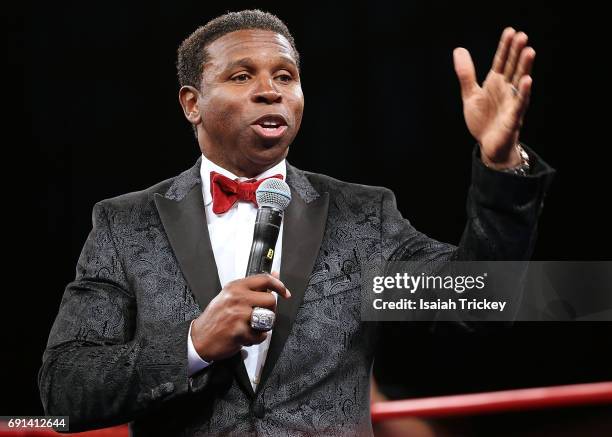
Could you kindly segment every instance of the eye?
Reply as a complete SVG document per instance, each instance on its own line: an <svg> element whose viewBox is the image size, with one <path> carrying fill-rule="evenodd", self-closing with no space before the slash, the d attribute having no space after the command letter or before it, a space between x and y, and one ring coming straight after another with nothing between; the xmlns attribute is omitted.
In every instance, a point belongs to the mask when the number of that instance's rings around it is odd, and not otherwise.
<svg viewBox="0 0 612 437"><path fill-rule="evenodd" d="M235 82L242 83L246 82L249 78L249 75L245 73L241 73L231 78L231 80Z"/></svg>
<svg viewBox="0 0 612 437"><path fill-rule="evenodd" d="M282 82L287 83L291 82L293 79L291 75L287 74L282 74L276 77L276 78Z"/></svg>

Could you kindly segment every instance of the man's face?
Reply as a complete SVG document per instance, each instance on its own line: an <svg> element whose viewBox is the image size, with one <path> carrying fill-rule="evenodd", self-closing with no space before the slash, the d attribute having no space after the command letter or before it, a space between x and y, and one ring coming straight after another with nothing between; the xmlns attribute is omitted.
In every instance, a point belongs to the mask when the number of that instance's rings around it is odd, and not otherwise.
<svg viewBox="0 0 612 437"><path fill-rule="evenodd" d="M211 160L240 176L254 176L279 162L287 155L288 149L299 129L302 117L304 101L299 74L291 46L285 37L272 31L258 30L240 30L225 35L206 46L210 56L203 69L203 77L197 104L201 122L198 126L198 138L202 151Z"/></svg>

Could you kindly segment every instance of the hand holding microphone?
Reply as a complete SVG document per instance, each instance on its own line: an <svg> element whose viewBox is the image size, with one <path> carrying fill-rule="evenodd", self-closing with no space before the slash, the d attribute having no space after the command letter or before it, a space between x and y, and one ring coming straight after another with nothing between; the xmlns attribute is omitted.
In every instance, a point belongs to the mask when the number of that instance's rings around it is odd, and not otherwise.
<svg viewBox="0 0 612 437"><path fill-rule="evenodd" d="M254 330L250 326L250 320L254 307L259 307L274 311L276 304L275 297L267 290L273 290L284 298L289 298L290 294L275 272L272 274L263 273L228 282L223 288L211 301L197 319L193 321L191 332L192 343L197 353L206 361L210 362L228 358L240 351L242 347L261 343L267 339L267 332Z"/></svg>

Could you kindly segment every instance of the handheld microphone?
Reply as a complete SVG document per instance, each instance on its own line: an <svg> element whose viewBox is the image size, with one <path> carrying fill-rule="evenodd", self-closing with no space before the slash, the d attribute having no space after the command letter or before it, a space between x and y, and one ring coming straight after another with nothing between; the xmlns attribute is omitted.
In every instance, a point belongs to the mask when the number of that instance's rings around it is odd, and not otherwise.
<svg viewBox="0 0 612 437"><path fill-rule="evenodd" d="M290 188L285 182L277 178L270 178L263 181L256 190L256 197L258 208L254 230L253 239L247 269L246 276L262 273L270 273L274 256L274 252L279 233L284 211L291 200ZM273 328L275 320L275 312L269 309L254 306L251 316L251 328L260 331L268 331Z"/></svg>
<svg viewBox="0 0 612 437"><path fill-rule="evenodd" d="M252 244L247 267L246 276L262 273L270 273L274 256L274 252L279 233L284 211L291 201L291 195L289 186L282 180L277 178L270 178L263 181L256 190L256 197L258 208L254 230Z"/></svg>

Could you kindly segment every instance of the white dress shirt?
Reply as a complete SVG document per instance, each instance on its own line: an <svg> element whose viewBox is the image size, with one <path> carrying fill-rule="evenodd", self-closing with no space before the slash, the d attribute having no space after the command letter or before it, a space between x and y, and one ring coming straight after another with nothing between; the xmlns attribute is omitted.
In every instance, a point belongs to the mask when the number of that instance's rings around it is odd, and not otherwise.
<svg viewBox="0 0 612 437"><path fill-rule="evenodd" d="M257 208L250 202L238 201L224 214L217 215L212 210L212 197L210 189L210 172L214 171L235 180L245 181L249 178L240 178L225 169L215 164L202 155L200 174L201 178L207 225L213 252L219 276L221 287L233 280L245 277L246 270L252 242L254 226L257 213ZM264 342L250 346L243 346L241 352L253 389L256 390L266 357L273 331L268 331L267 338ZM202 359L196 351L191 340L191 326L188 335L188 371L190 376L211 364ZM282 249L282 237L283 227L282 222L279 235L275 249L272 270L280 272ZM284 160L256 177L258 179L280 174L286 179L286 164ZM272 292L277 300L277 292Z"/></svg>

